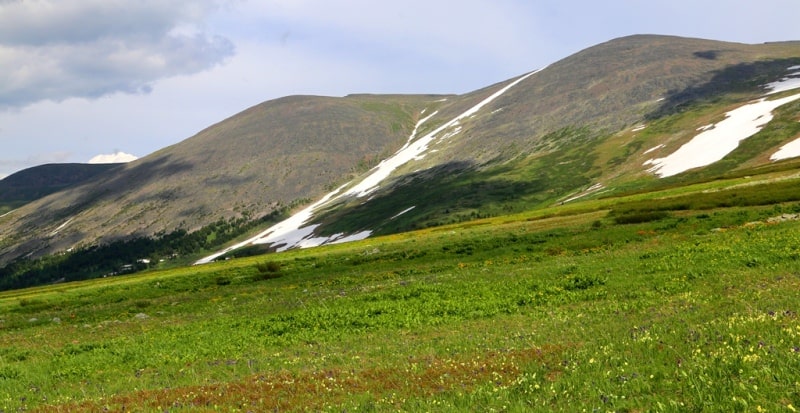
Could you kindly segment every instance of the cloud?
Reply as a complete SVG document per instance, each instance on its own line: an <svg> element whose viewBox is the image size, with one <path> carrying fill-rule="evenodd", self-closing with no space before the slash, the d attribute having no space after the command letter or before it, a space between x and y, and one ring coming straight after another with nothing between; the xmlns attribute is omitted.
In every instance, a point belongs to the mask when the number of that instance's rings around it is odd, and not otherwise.
<svg viewBox="0 0 800 413"><path fill-rule="evenodd" d="M0 61L14 63L0 66L0 108L22 107L41 100L61 101L72 97L95 98L114 93L148 93L157 80L168 77L197 73L221 63L234 52L234 45L226 38L203 31L203 20L218 7L212 0L160 0L156 1L98 0L63 1L57 0L31 0L26 1L0 1Z"/></svg>
<svg viewBox="0 0 800 413"><path fill-rule="evenodd" d="M88 162L90 164L97 164L120 163L125 163L133 161L139 158L134 155L123 152L118 151L112 154L103 154L97 155L91 158Z"/></svg>

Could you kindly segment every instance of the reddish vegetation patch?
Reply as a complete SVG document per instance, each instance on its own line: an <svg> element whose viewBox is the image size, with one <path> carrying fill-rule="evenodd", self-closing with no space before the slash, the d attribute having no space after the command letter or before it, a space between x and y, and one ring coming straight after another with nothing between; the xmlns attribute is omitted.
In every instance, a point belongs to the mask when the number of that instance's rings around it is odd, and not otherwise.
<svg viewBox="0 0 800 413"><path fill-rule="evenodd" d="M521 375L523 367L538 362L555 369L565 348L554 346L541 348L491 352L471 357L439 358L435 357L413 358L405 364L392 368L378 368L358 370L332 369L301 373L282 372L251 376L243 381L168 389L146 390L112 397L107 400L56 406L44 406L32 411L39 412L58 412L141 411L190 409L194 411L213 410L215 406L239 409L243 411L283 411L295 409L299 406L314 409L341 404L354 394L377 400L386 395L394 394L394 399L418 396L429 396L450 390L468 391L480 385L493 383L499 386L508 385ZM549 373L557 377L558 373L554 370Z"/></svg>

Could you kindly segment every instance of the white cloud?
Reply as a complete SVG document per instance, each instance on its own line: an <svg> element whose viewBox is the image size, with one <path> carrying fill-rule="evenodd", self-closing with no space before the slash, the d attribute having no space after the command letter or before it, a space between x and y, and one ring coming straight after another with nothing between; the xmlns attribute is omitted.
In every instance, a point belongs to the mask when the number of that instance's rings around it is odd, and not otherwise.
<svg viewBox="0 0 800 413"><path fill-rule="evenodd" d="M72 97L94 98L118 92L131 93L148 93L155 81L167 77L200 72L214 66L233 54L233 44L226 38L206 33L201 29L204 18L216 8L212 0L195 1L183 0L168 1L84 0L78 1L31 0L0 2L0 60L14 65L0 65L0 108L20 107L42 100L60 101Z"/></svg>
<svg viewBox="0 0 800 413"><path fill-rule="evenodd" d="M112 154L103 154L97 155L92 158L87 162L90 164L97 164L120 163L125 163L133 161L139 158L134 155L118 151Z"/></svg>

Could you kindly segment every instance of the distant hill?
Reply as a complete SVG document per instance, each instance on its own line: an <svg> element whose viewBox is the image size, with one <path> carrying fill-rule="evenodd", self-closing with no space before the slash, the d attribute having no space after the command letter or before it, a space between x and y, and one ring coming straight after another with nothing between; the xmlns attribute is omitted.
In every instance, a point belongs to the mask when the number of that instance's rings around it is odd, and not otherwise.
<svg viewBox="0 0 800 413"><path fill-rule="evenodd" d="M9 204L14 203L23 204L43 197L55 192L69 188L108 172L121 165L117 164L93 164L68 163L64 164L46 164L25 169L8 176L0 181L0 204Z"/></svg>
<svg viewBox="0 0 800 413"><path fill-rule="evenodd" d="M23 254L45 255L52 252L128 238L182 231L193 232L222 219L259 219L280 209L307 202L335 185L343 183L373 166L404 144L420 110L427 102L442 98L437 96L382 96L358 95L341 98L308 96L293 96L263 103L207 128L193 137L117 168L111 173L96 177L91 184L73 187L26 205L0 220L0 264ZM69 225L55 230L69 220Z"/></svg>
<svg viewBox="0 0 800 413"><path fill-rule="evenodd" d="M385 234L544 207L582 197L681 183L775 163L769 158L782 145L799 136L800 107L797 102L776 108L774 119L757 138L745 141L724 160L661 180L645 163L672 153L704 129L724 119L727 112L766 95L766 85L792 75L790 68L800 66L800 41L753 45L656 35L637 35L612 40L574 54L545 68L462 95L352 95L344 97L292 96L265 102L211 126L192 137L133 162L112 169L26 205L0 219L0 266L22 256L41 257L66 250L173 233L202 234L205 242L195 250L210 249L220 233L207 228L234 220L241 231L254 235L256 223L281 211L296 212L327 195L326 199L281 227L267 230L248 245L260 251L338 241L375 234Z"/></svg>

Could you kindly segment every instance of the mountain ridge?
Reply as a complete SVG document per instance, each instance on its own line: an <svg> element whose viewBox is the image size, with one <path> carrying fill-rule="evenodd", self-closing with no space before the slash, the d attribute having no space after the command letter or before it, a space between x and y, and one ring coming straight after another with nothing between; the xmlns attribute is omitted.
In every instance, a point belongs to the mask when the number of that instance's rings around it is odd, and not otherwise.
<svg viewBox="0 0 800 413"><path fill-rule="evenodd" d="M74 186L121 165L117 163L100 164L78 163L49 163L28 168L14 173L0 180L0 203L21 202L26 203L58 191Z"/></svg>
<svg viewBox="0 0 800 413"><path fill-rule="evenodd" d="M655 35L635 35L603 42L552 64L504 92L480 110L439 131L422 155L398 166L366 200L356 197L308 218L315 237L354 233L378 226L388 233L556 203L593 188L625 188L651 184L658 180L642 164L645 150L663 142L684 143L701 121L723 115L724 108L762 95L764 85L786 76L787 68L800 63L800 41L754 45ZM53 252L133 237L146 237L178 230L193 232L220 219L258 219L283 208L300 207L347 183L357 182L397 151L432 132L521 77L517 77L462 95L382 95L356 94L343 97L290 96L261 103L209 127L190 138L131 163L103 179L40 199L0 218L0 265L26 254L42 257ZM634 132L638 125L647 123L649 128ZM786 141L790 136L778 135L772 139Z"/></svg>

